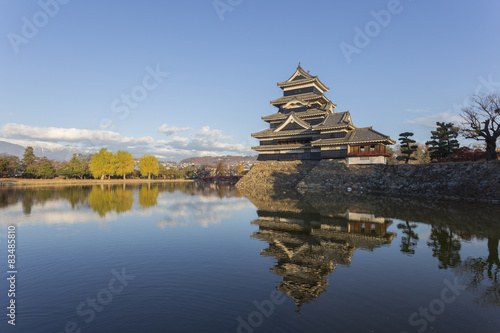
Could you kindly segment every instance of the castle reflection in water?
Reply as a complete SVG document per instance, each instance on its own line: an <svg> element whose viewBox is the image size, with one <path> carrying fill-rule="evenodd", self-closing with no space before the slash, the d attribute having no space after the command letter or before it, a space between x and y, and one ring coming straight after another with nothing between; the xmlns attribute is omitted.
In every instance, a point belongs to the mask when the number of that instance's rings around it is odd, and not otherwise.
<svg viewBox="0 0 500 333"><path fill-rule="evenodd" d="M345 210L328 211L324 216L314 207L303 200L298 193L290 193L278 197L261 193L258 197L249 193L248 197L257 207L258 219L250 221L260 229L252 234L253 238L266 242L270 245L261 251L261 255L276 259L276 264L269 270L273 273L283 277L277 289L292 298L299 308L303 305L320 296L326 289L329 283L328 277L337 268L342 265L347 266L351 264L352 256L357 249L373 251L380 247L391 243L396 233L386 231L393 222L391 220L368 213Z"/></svg>

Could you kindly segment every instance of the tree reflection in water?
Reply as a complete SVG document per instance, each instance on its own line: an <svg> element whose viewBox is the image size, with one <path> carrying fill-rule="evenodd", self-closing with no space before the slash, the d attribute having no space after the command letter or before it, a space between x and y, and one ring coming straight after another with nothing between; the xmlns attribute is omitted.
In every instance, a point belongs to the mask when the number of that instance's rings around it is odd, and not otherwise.
<svg viewBox="0 0 500 333"><path fill-rule="evenodd" d="M460 240L456 237L450 229L445 227L439 226L433 226L427 244L432 250L434 257L438 258L439 262L439 269L446 269L455 267L459 264L461 260L460 253L461 248L461 244Z"/></svg>
<svg viewBox="0 0 500 333"><path fill-rule="evenodd" d="M103 217L108 213L114 211L117 213L122 213L131 209L134 201L132 191L125 188L116 187L94 186L88 195L88 203L90 207L102 217Z"/></svg>
<svg viewBox="0 0 500 333"><path fill-rule="evenodd" d="M397 226L398 229L402 230L403 235L401 238L401 243L400 248L402 253L409 255L415 254L415 249L417 245L419 239L418 234L413 230L418 227L417 224L410 224L409 221L405 221L405 223L399 223Z"/></svg>
<svg viewBox="0 0 500 333"><path fill-rule="evenodd" d="M48 201L53 197L54 191L52 187L47 189L27 189L22 199L22 207L24 215L30 215L31 213L32 206L36 204L43 204Z"/></svg>
<svg viewBox="0 0 500 333"><path fill-rule="evenodd" d="M130 210L133 203L133 192L139 191L138 201L140 208L156 207L159 194L165 192L172 193L178 191L192 195L210 196L214 195L220 198L242 197L242 193L233 185L212 183L206 184L187 182L170 182L166 183L150 184L140 186L127 184L118 185L70 186L18 187L0 187L0 210L21 202L22 210L25 215L31 214L32 206L43 205L45 202L64 199L70 203L72 209L77 209L82 206L87 205L95 211L102 217L112 211L119 213Z"/></svg>
<svg viewBox="0 0 500 333"><path fill-rule="evenodd" d="M140 207L145 208L156 206L159 193L158 185L151 187L151 184L146 184L148 185L144 185L140 188L138 200Z"/></svg>
<svg viewBox="0 0 500 333"><path fill-rule="evenodd" d="M476 258L470 257L467 258L457 266L456 270L458 274L464 277L468 290L472 291L476 295L476 302L481 305L486 306L500 306L500 283L499 279L500 267L500 261L498 249L499 245L499 240L498 236L493 236L488 238L488 258L480 257Z"/></svg>

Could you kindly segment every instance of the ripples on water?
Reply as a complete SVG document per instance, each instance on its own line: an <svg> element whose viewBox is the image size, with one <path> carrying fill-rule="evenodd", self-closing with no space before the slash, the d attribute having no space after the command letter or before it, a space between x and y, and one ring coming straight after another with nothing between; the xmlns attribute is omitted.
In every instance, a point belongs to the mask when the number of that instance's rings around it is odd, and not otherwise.
<svg viewBox="0 0 500 333"><path fill-rule="evenodd" d="M63 332L67 331L96 332L448 332L500 332L499 207L452 203L420 202L412 200L285 193L242 194L233 185L168 183L137 186L97 186L0 189L0 233L6 259L7 226L17 225L17 315L15 328L8 324L4 313L0 332ZM6 307L8 285L4 278L0 283L0 302Z"/></svg>

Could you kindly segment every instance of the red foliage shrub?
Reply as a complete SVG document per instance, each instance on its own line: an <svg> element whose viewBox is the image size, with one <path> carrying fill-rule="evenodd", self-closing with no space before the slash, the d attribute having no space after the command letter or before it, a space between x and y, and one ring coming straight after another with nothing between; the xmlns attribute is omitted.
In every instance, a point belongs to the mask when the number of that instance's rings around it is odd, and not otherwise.
<svg viewBox="0 0 500 333"><path fill-rule="evenodd" d="M485 151L473 150L468 147L461 147L459 150L451 155L451 159L453 162L474 161L484 160L486 159L486 155Z"/></svg>

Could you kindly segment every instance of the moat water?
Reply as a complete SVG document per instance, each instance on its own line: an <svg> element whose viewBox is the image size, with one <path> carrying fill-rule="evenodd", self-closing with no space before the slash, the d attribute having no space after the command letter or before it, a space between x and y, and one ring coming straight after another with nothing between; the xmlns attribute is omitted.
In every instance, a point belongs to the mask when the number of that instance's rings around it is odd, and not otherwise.
<svg viewBox="0 0 500 333"><path fill-rule="evenodd" d="M1 332L270 332L500 332L500 265L498 249L500 236L500 207L476 204L423 202L397 199L286 193L243 194L230 184L172 184L122 186L51 187L0 189L0 241L2 278L0 282ZM15 274L8 273L8 229L15 231ZM15 302L15 322L7 316L12 298ZM5 279L13 275L15 279L15 295L9 292L12 280Z"/></svg>

